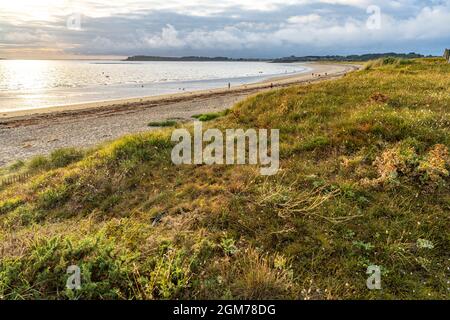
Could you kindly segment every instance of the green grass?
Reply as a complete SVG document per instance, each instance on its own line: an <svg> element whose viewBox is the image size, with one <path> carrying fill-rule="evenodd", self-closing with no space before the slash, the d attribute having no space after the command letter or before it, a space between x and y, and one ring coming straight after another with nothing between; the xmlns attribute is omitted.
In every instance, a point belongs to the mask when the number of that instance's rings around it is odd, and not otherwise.
<svg viewBox="0 0 450 320"><path fill-rule="evenodd" d="M155 122L150 122L148 125L148 126L153 127L171 127L176 125L178 123L174 120L167 120L163 121Z"/></svg>
<svg viewBox="0 0 450 320"><path fill-rule="evenodd" d="M367 70L371 69L371 68L384 66L389 65L400 66L404 65L413 64L415 60L401 58L389 57L385 57L387 58L382 58L375 60L370 61L365 64L364 67Z"/></svg>
<svg viewBox="0 0 450 320"><path fill-rule="evenodd" d="M170 128L149 133L127 136L88 152L61 151L1 170L0 175L27 173L29 178L4 187L0 191L0 299L203 299L448 299L448 268L450 241L450 158L450 66L441 59L419 59L406 62L392 61L373 62L369 68L350 74L339 80L275 90L250 97L203 126L221 128L280 128L281 171L275 176L263 177L256 166L174 166L171 161ZM366 288L366 268L374 263L382 269L382 291L371 291ZM65 289L67 267L73 264L81 266L82 291ZM151 223L156 216L163 217L154 227Z"/></svg>
<svg viewBox="0 0 450 320"><path fill-rule="evenodd" d="M192 117L200 121L205 122L213 120L224 116L228 114L229 112L229 110L223 110L225 111L218 112L201 114L193 115Z"/></svg>
<svg viewBox="0 0 450 320"><path fill-rule="evenodd" d="M84 155L84 152L73 148L65 148L63 149L59 149L52 152L49 157L39 156L32 159L28 164L29 169L37 171L40 170L47 170L56 168L65 167L72 163L76 162L82 159Z"/></svg>

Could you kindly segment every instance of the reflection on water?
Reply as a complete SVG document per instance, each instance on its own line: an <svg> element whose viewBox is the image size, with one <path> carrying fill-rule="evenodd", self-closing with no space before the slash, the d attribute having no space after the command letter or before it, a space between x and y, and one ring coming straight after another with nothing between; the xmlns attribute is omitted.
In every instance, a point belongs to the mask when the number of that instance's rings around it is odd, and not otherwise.
<svg viewBox="0 0 450 320"><path fill-rule="evenodd" d="M235 85L253 82L276 75L300 72L307 70L304 66L296 64L275 64L259 62L145 62L95 61L55 61L33 60L1 60L0 65L0 111L10 111L87 102L155 95L213 88L224 87L230 82Z"/></svg>
<svg viewBox="0 0 450 320"><path fill-rule="evenodd" d="M51 65L50 61L28 60L10 60L8 61L1 61L0 66L0 90L34 90L44 88L48 88L54 80L54 75L51 71Z"/></svg>

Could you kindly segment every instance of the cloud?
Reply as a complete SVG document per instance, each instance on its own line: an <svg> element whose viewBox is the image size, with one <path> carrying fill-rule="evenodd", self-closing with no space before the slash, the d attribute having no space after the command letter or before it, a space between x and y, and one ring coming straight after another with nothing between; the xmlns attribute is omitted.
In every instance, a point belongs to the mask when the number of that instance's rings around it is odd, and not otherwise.
<svg viewBox="0 0 450 320"><path fill-rule="evenodd" d="M317 14L308 14L310 15L297 16L293 16L288 18L288 23L295 24L310 24L316 22L318 22L321 18L321 16Z"/></svg>
<svg viewBox="0 0 450 320"><path fill-rule="evenodd" d="M94 54L109 55L158 54L183 55L190 54L244 56L274 56L296 54L321 54L393 51L420 51L424 53L439 53L450 40L450 0L399 0L393 1L381 0L229 0L221 2L205 0L155 0L151 1L135 0L86 0L82 1L56 0L44 0L40 1L22 0L16 8L13 1L0 5L0 44L60 49L69 54L89 55ZM369 5L378 5L381 10L381 28L373 30L367 28L366 22L370 15L365 11ZM67 30L66 18L75 12L82 12L82 31ZM24 4L29 6L25 13L16 10ZM54 6L52 10L47 10L50 3ZM48 16L45 20L44 8Z"/></svg>
<svg viewBox="0 0 450 320"><path fill-rule="evenodd" d="M160 35L155 35L148 37L144 38L145 44L150 48L179 48L185 46L186 42L178 38L178 32L171 24L167 24L162 30Z"/></svg>

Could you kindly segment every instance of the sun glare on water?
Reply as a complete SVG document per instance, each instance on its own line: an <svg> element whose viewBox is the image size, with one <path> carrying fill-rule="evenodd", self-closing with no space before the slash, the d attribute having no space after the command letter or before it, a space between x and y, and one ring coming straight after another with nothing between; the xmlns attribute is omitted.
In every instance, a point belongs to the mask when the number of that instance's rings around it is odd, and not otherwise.
<svg viewBox="0 0 450 320"><path fill-rule="evenodd" d="M35 60L7 60L0 63L0 95L2 91L8 95L6 96L14 96L14 100L16 104L19 103L24 106L33 107L42 103L42 97L47 94L49 82L53 82L50 63L49 61Z"/></svg>
<svg viewBox="0 0 450 320"><path fill-rule="evenodd" d="M0 67L1 72L0 77L4 79L0 82L7 87L1 89L8 90L37 90L42 88L46 88L49 80L48 78L49 74L49 61L37 60L10 60L6 61L3 61Z"/></svg>

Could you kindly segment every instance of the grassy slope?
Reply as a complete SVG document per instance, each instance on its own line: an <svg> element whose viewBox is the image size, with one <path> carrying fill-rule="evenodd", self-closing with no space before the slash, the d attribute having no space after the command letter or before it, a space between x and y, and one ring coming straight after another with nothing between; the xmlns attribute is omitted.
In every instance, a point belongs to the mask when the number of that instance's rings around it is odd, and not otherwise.
<svg viewBox="0 0 450 320"><path fill-rule="evenodd" d="M207 124L219 128L280 128L282 170L274 177L260 177L258 168L251 166L174 166L170 160L170 130L126 137L83 154L74 150L59 151L49 159L39 158L27 164L17 164L11 171L31 173L31 177L0 190L0 298L14 299L31 298L306 298L448 298L447 284L450 241L449 224L450 200L448 148L450 144L450 65L440 60L416 60L412 63L374 64L368 69L347 76L340 80L273 91L258 95L236 105L227 115ZM83 289L75 292L65 289L66 267L72 264L81 265ZM379 264L383 271L381 291L367 291L365 270L369 264ZM152 219L162 213L162 220L152 227Z"/></svg>

